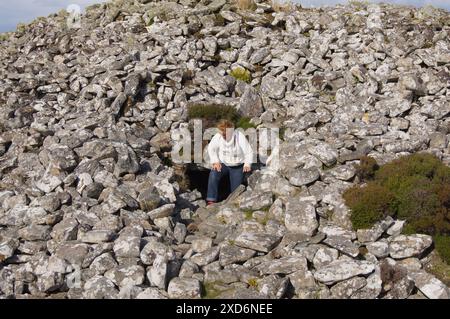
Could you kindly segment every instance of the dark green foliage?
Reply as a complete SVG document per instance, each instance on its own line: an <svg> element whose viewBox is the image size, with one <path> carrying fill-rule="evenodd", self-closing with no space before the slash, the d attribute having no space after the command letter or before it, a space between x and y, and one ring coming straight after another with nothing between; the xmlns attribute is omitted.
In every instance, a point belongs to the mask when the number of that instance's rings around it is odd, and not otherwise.
<svg viewBox="0 0 450 319"><path fill-rule="evenodd" d="M355 186L347 190L343 195L347 205L351 208L352 212L351 217L352 223L355 228L367 228L373 225L374 223L388 215L393 216L396 210L395 208L396 204L394 195L383 187L375 183L370 183L364 187Z"/></svg>
<svg viewBox="0 0 450 319"><path fill-rule="evenodd" d="M347 190L343 195L347 205L351 210L351 220L355 228L369 228L377 221L389 215L395 218L406 220L404 233L424 233L434 236L436 247L441 256L448 262L450 261L448 247L441 243L449 242L450 228L450 168L446 166L432 154L419 153L403 157L377 168L370 159L359 165L362 179L370 179L364 187L355 186Z"/></svg>
<svg viewBox="0 0 450 319"><path fill-rule="evenodd" d="M250 128L255 128L254 124L250 123L250 118L241 116L236 109L232 106L221 105L213 104L193 104L188 107L188 117L191 119L202 119L204 128L214 127L220 119L226 119L232 121L237 128L247 129Z"/></svg>
<svg viewBox="0 0 450 319"><path fill-rule="evenodd" d="M368 180L373 178L375 174L375 172L379 167L375 159L371 157L367 156L362 156L360 159L360 164L355 165L356 170L356 174L360 179L361 180Z"/></svg>
<svg viewBox="0 0 450 319"><path fill-rule="evenodd" d="M214 104L193 104L188 107L188 117L191 119L202 119L204 128L214 127L219 120L224 119L230 120L231 122L236 123L240 117L236 109L232 106L226 106Z"/></svg>

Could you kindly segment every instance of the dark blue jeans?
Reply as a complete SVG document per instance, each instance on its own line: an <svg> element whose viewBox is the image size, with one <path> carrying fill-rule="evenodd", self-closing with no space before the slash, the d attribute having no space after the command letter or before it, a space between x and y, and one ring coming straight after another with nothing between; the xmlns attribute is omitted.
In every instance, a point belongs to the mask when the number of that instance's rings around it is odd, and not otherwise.
<svg viewBox="0 0 450 319"><path fill-rule="evenodd" d="M218 198L219 190L218 191L220 181L223 176L229 175L231 192L233 192L243 181L244 175L243 168L243 164L236 166L227 166L221 162L222 167L220 172L215 170L211 170L208 183L207 201L217 202Z"/></svg>

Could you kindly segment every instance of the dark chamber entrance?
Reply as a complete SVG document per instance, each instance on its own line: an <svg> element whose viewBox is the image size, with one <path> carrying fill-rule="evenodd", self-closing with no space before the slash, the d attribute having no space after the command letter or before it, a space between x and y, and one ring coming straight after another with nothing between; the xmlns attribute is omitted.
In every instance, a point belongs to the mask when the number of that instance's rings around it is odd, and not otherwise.
<svg viewBox="0 0 450 319"><path fill-rule="evenodd" d="M209 177L210 171L209 169L200 168L197 166L192 165L188 165L186 172L187 177L189 181L189 189L193 190L196 189L202 194L202 198L206 200L207 194L208 181ZM221 179L219 186L219 196L218 201L222 201L226 199L230 194L230 187L229 176L227 175Z"/></svg>

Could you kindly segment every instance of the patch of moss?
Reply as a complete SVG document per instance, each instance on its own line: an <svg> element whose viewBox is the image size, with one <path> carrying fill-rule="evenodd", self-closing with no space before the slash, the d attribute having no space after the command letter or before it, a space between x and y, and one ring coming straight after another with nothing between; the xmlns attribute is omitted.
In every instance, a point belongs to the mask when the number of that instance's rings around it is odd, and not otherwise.
<svg viewBox="0 0 450 319"><path fill-rule="evenodd" d="M268 222L270 219L269 215L267 213L263 218L259 220L260 224L263 224L261 225L266 226Z"/></svg>
<svg viewBox="0 0 450 319"><path fill-rule="evenodd" d="M248 283L249 286L253 288L258 288L258 279L256 278L250 278L247 283Z"/></svg>
<svg viewBox="0 0 450 319"><path fill-rule="evenodd" d="M222 216L218 216L217 219L220 223L225 224L227 224L226 219Z"/></svg>
<svg viewBox="0 0 450 319"><path fill-rule="evenodd" d="M250 72L250 71L244 68L240 67L237 67L230 71L232 72L228 73L237 80L244 81L242 82L250 83L252 79Z"/></svg>
<svg viewBox="0 0 450 319"><path fill-rule="evenodd" d="M203 291L202 298L205 299L216 299L219 295L228 290L222 290L217 288L218 285L223 285L223 283L219 281L214 281L216 282L207 282L203 284Z"/></svg>
<svg viewBox="0 0 450 319"><path fill-rule="evenodd" d="M253 219L253 211L251 210L248 210L244 211L244 216L246 220L250 220Z"/></svg>

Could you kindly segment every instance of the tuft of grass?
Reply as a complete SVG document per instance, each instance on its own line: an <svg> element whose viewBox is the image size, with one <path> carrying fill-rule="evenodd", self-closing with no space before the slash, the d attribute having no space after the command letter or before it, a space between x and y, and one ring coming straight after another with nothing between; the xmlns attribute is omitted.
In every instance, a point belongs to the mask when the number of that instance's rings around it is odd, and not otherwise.
<svg viewBox="0 0 450 319"><path fill-rule="evenodd" d="M450 264L445 262L438 252L434 250L430 255L429 261L424 265L424 269L435 276L445 284L450 287Z"/></svg>
<svg viewBox="0 0 450 319"><path fill-rule="evenodd" d="M242 82L250 83L252 79L251 76L250 71L244 68L240 67L237 67L235 68L228 73L237 80L244 81Z"/></svg>
<svg viewBox="0 0 450 319"><path fill-rule="evenodd" d="M444 260L449 266L450 264L450 235L435 235L434 238L435 247L436 249L439 253L440 258ZM450 273L448 273L448 277L450 277Z"/></svg>

